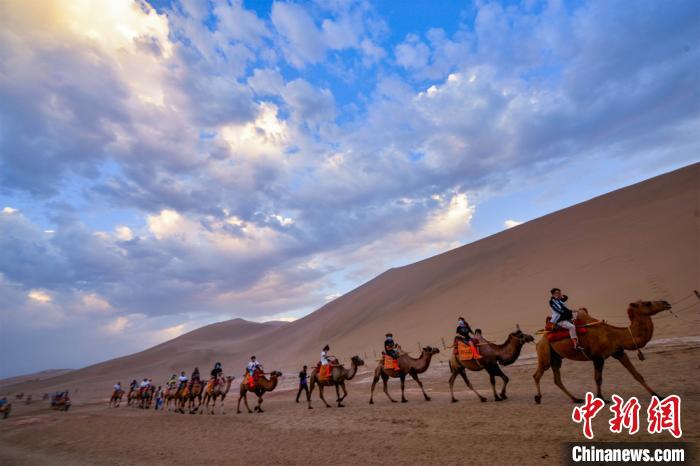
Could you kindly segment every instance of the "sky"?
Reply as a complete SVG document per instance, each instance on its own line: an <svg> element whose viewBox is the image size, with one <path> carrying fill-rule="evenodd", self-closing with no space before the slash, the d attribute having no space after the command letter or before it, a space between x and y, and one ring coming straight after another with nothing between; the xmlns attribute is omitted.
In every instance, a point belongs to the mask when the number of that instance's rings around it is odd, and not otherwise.
<svg viewBox="0 0 700 466"><path fill-rule="evenodd" d="M34 1L0 1L0 323L0 377L53 368L74 368L141 350L203 325L236 317L257 321L297 319L386 270L440 253L590 198L699 160L700 3L692 0L608 2L570 1L390 1L320 0L315 2L206 0L146 1L112 0Z"/></svg>

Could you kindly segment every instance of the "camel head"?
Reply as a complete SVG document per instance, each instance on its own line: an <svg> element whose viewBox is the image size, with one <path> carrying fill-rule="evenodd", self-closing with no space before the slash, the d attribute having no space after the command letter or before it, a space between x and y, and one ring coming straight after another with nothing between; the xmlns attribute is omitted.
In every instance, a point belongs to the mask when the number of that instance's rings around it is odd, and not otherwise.
<svg viewBox="0 0 700 466"><path fill-rule="evenodd" d="M282 373L279 371L272 371L270 374L271 378L277 378L282 376Z"/></svg>
<svg viewBox="0 0 700 466"><path fill-rule="evenodd" d="M362 366L365 364L364 361L358 356L356 355L352 357L351 360L356 366Z"/></svg>
<svg viewBox="0 0 700 466"><path fill-rule="evenodd" d="M652 316L658 313L672 308L671 304L664 300L658 301L641 301L641 300L629 304L628 313L631 319L633 314L638 314L648 316Z"/></svg>
<svg viewBox="0 0 700 466"><path fill-rule="evenodd" d="M438 348L436 348L429 346L427 346L422 348L423 353L430 354L431 356L439 353L440 352Z"/></svg>
<svg viewBox="0 0 700 466"><path fill-rule="evenodd" d="M517 339L520 343L521 344L529 343L530 342L534 342L534 337L521 331L519 324L516 324L516 331L509 334L512 336Z"/></svg>

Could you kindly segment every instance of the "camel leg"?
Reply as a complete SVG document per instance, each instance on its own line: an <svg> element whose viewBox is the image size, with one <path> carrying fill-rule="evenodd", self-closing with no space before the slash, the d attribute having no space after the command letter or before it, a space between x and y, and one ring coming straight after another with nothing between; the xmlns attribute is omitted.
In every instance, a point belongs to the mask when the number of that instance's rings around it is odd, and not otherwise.
<svg viewBox="0 0 700 466"><path fill-rule="evenodd" d="M401 393L401 401L402 403L406 403L408 401L405 397L405 376L404 374L400 374L399 379L400 377Z"/></svg>
<svg viewBox="0 0 700 466"><path fill-rule="evenodd" d="M454 394L454 382L456 378L456 371L452 368L450 363L451 374L448 383L451 397L451 401L454 403L458 401L455 397Z"/></svg>
<svg viewBox="0 0 700 466"><path fill-rule="evenodd" d="M237 403L237 414L240 414L240 403L244 396L243 394L240 394Z"/></svg>
<svg viewBox="0 0 700 466"><path fill-rule="evenodd" d="M601 399L606 403L609 403L610 401L605 399L602 393L601 387L602 383L602 376L604 363L604 359L600 358L593 359L594 367L594 377L597 389L596 396Z"/></svg>
<svg viewBox="0 0 700 466"><path fill-rule="evenodd" d="M562 381L560 371L562 363L562 359L560 357L552 355L551 360L551 365L554 377L554 383L575 403L582 403L584 400L575 397L567 390Z"/></svg>
<svg viewBox="0 0 700 466"><path fill-rule="evenodd" d="M534 398L537 404L541 404L542 393L541 395L540 381L543 375L551 366L551 357L549 344L545 337L536 344L538 360L537 368L533 376L535 382L537 393Z"/></svg>
<svg viewBox="0 0 700 466"><path fill-rule="evenodd" d="M323 401L327 408L329 408L331 407L327 402L325 399L324 394L324 387L323 385L319 383L319 395L321 400Z"/></svg>
<svg viewBox="0 0 700 466"><path fill-rule="evenodd" d="M309 386L306 393L308 406L308 409L313 409L311 405L311 395L315 386L315 384L314 377L311 377L310 380Z"/></svg>
<svg viewBox="0 0 700 466"><path fill-rule="evenodd" d="M336 395L336 399L337 407L343 407L341 401L339 384L335 384Z"/></svg>
<svg viewBox="0 0 700 466"><path fill-rule="evenodd" d="M505 373L502 370L500 366L496 366L494 370L494 375L497 376L501 377L502 381L503 381L503 385L502 389L500 393L500 398L503 400L507 399L506 392L506 387L509 381L509 379Z"/></svg>
<svg viewBox="0 0 700 466"><path fill-rule="evenodd" d="M220 405L220 413L221 415L225 415L225 407L224 405L225 395L222 395L222 397Z"/></svg>
<svg viewBox="0 0 700 466"><path fill-rule="evenodd" d="M371 387L371 394L369 402L369 404L374 404L373 399L373 395L375 387L380 377L379 374L380 370L378 367L375 371L375 372Z"/></svg>
<svg viewBox="0 0 700 466"><path fill-rule="evenodd" d="M341 381L340 387L341 387L343 391L343 395L340 399L340 403L341 402L346 398L348 394L345 384L344 380L342 383ZM342 408L342 405L341 406Z"/></svg>
<svg viewBox="0 0 700 466"><path fill-rule="evenodd" d="M630 373L651 395L661 398L656 392L647 385L643 377L636 369L631 362L629 358L623 350L618 353L612 354Z"/></svg>
<svg viewBox="0 0 700 466"><path fill-rule="evenodd" d="M392 398L388 391L388 382L389 376L384 373L381 373L381 377L383 382L383 390L385 394L390 400L392 403L396 403L397 401Z"/></svg>
<svg viewBox="0 0 700 466"><path fill-rule="evenodd" d="M247 392L243 395L243 399L246 407L248 411L248 413L252 413L253 412L249 407L247 399Z"/></svg>
<svg viewBox="0 0 700 466"><path fill-rule="evenodd" d="M490 384L491 384L495 400L496 401L503 401L497 393L495 385L495 374L490 370L492 369L487 369L488 375L489 373Z"/></svg>
<svg viewBox="0 0 700 466"><path fill-rule="evenodd" d="M411 377L414 379L421 389L423 393L424 397L426 401L431 401L431 398L427 395L425 391L422 383L419 379L417 374L415 373L410 373Z"/></svg>
<svg viewBox="0 0 700 466"><path fill-rule="evenodd" d="M472 385L467 376L466 371L465 369L462 369L459 373L463 379L468 388L472 390L477 396L481 402L486 402L487 400L486 398L480 395Z"/></svg>
<svg viewBox="0 0 700 466"><path fill-rule="evenodd" d="M450 391L451 399L452 403L459 401L455 398L454 393L454 382L457 376L457 371L453 366L451 361L449 361L448 364L451 374L448 382Z"/></svg>
<svg viewBox="0 0 700 466"><path fill-rule="evenodd" d="M258 396L258 406L256 407L256 411L260 413L262 413L264 412L261 407L261 406L263 402L263 398L262 396Z"/></svg>
<svg viewBox="0 0 700 466"><path fill-rule="evenodd" d="M542 396L540 386L540 381L544 373L549 367L549 363L545 364L538 362L537 368L533 376L536 386L537 393L535 396L535 402L540 405Z"/></svg>

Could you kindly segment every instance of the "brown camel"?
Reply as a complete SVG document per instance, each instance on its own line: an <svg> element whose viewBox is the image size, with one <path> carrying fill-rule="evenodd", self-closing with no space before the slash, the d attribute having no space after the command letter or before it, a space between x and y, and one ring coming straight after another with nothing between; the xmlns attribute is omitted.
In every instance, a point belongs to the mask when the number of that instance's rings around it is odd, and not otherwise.
<svg viewBox="0 0 700 466"><path fill-rule="evenodd" d="M129 406L143 408L147 409L151 407L150 406L156 388L152 386L145 389L139 388L134 390L130 390L127 395L127 405Z"/></svg>
<svg viewBox="0 0 700 466"><path fill-rule="evenodd" d="M192 384L184 389L180 399L180 411L184 413L186 404L190 414L197 412L202 402L203 391L205 383L202 381L194 381ZM195 407L195 401L197 402Z"/></svg>
<svg viewBox="0 0 700 466"><path fill-rule="evenodd" d="M241 382L240 389L240 393L237 406L237 413L240 413L240 403L242 399L249 413L253 412L249 407L247 400L247 392L253 392L258 398L258 405L253 409L257 412L262 413L263 411L261 408L264 393L273 391L277 386L279 377L281 377L282 373L278 371L272 371L269 379L265 378L262 374L256 380L255 386L252 390L245 379Z"/></svg>
<svg viewBox="0 0 700 466"><path fill-rule="evenodd" d="M117 407L120 405L122 398L124 394L124 390L119 389L121 390L114 390L110 399L109 406L112 406Z"/></svg>
<svg viewBox="0 0 700 466"><path fill-rule="evenodd" d="M597 396L604 399L601 390L604 361L611 356L619 361L644 388L652 395L657 395L647 384L632 364L624 350L639 350L649 342L653 334L653 324L651 316L663 311L671 309L671 305L666 301L638 301L629 304L627 312L630 320L629 327L615 327L604 322L596 323L588 327L587 332L579 335L579 344L584 350L575 350L570 339L551 342L544 335L537 344L538 366L533 376L537 387L536 404L541 402L540 380L544 372L551 366L554 376L554 382L574 403L582 403L582 399L573 396L562 384L560 370L564 358L576 361L591 361L594 366L594 376L597 388ZM579 309L577 319L590 324L598 321L590 316L586 309Z"/></svg>
<svg viewBox="0 0 700 466"><path fill-rule="evenodd" d="M163 406L162 411L164 412L168 411L172 411L174 406L176 412L181 412L180 406L182 399L183 392L185 388L180 389L178 384L174 386L170 386L163 390Z"/></svg>
<svg viewBox="0 0 700 466"><path fill-rule="evenodd" d="M150 409L151 404L153 400L155 391L155 387L151 385L144 390L139 390L139 408L144 409Z"/></svg>
<svg viewBox="0 0 700 466"><path fill-rule="evenodd" d="M309 390L307 394L308 408L312 410L311 403L311 395L317 383L319 387L319 394L320 398L328 408L330 406L326 401L323 394L324 386L335 386L337 396L336 401L338 407L343 407L342 402L348 395L345 385L345 380L351 380L356 375L358 367L364 365L364 361L357 356L351 357L351 369L349 370L342 365L336 364L332 366L330 377L322 380L319 376L317 368L313 370L310 376L310 383ZM341 398L339 391L341 387L344 393Z"/></svg>
<svg viewBox="0 0 700 466"><path fill-rule="evenodd" d="M391 396L388 391L387 385L389 378L399 378L401 382L401 402L407 402L405 395L405 378L408 373L417 383L421 389L426 401L432 400L426 393L418 376L427 370L434 355L439 353L439 349L428 346L423 348L419 357L415 358L410 357L408 353L400 352L398 362L399 366L399 370L389 369L384 368L384 361L380 361L375 371L374 377L371 388L371 395L369 403L373 405L373 395L375 387L379 379L382 379L384 392L391 402L397 402Z"/></svg>
<svg viewBox="0 0 700 466"><path fill-rule="evenodd" d="M202 401L200 402L199 409L201 415L205 409L211 414L214 414L217 398L221 397L220 408L220 413L225 415L224 401L234 379L234 376L226 376L224 384L220 383L215 384L210 388L206 389L204 392ZM209 404L210 400L213 403L210 411L209 409Z"/></svg>
<svg viewBox="0 0 700 466"><path fill-rule="evenodd" d="M458 401L454 396L453 385L458 374L462 377L468 388L472 390L483 403L487 400L482 396L472 387L465 370L476 371L486 370L489 375L494 395L495 401L507 400L506 389L509 379L503 372L500 366L506 366L516 362L525 343L534 341L533 337L522 332L518 325L516 331L510 334L504 343L500 345L492 343L483 338L479 329L475 333L482 359L462 361L453 353L449 362L451 374L449 383L452 402ZM496 391L495 376L502 377L503 385L500 395Z"/></svg>
<svg viewBox="0 0 700 466"><path fill-rule="evenodd" d="M137 389L130 390L127 395L127 406L136 406L140 397L140 391L137 387Z"/></svg>

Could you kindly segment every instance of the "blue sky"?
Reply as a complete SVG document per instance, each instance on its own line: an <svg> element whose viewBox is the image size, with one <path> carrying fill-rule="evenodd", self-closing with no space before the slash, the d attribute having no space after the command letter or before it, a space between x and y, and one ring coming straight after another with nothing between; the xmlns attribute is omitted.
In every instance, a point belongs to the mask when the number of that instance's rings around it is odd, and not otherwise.
<svg viewBox="0 0 700 466"><path fill-rule="evenodd" d="M587 2L583 1L373 2L342 0L310 2L168 1L71 1L24 2L13 0L0 4L0 349L4 355L0 377L49 368L76 367L147 347L205 324L235 317L257 320L298 318L389 268L431 256L537 217L698 160L698 55L700 8L696 1Z"/></svg>

